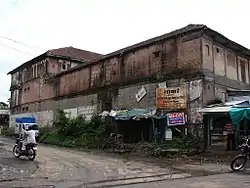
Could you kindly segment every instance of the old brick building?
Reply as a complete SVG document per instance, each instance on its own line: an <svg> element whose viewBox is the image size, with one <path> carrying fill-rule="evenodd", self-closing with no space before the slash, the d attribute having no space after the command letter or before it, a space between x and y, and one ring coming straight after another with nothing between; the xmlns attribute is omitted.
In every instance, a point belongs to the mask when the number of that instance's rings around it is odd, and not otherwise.
<svg viewBox="0 0 250 188"><path fill-rule="evenodd" d="M14 76L15 71L10 72L12 75L12 95L11 100L15 105L12 104L12 118L14 118L25 110L30 113L35 113L38 118L42 114L46 116L46 121L40 118L43 125L47 124L53 120L53 114L58 107L72 113L72 115L83 114L87 116L98 111L107 110L117 108L146 108L155 106L155 92L159 82L166 82L168 87L175 86L186 85L188 92L188 120L190 124L201 123L201 116L195 111L215 99L224 101L226 98L227 89L249 89L249 70L250 50L247 49L204 25L189 25L185 27L172 32L134 45L94 59L86 62L62 72L54 71L53 63L47 65L46 69L58 74L47 76L47 79L40 79L36 80L36 84L32 86L27 83L22 83L22 92L25 93L24 89L36 92L36 94L25 98L15 97L14 90L17 85L14 81L16 76ZM146 89L147 93L145 97L138 103L135 96L142 86ZM42 58L39 57L32 61L41 62Z"/></svg>
<svg viewBox="0 0 250 188"><path fill-rule="evenodd" d="M46 122L45 118L52 119L53 117L53 113L50 108L42 112L42 102L44 102L53 99L55 95L54 84L48 81L52 76L95 58L99 57L102 55L95 53L70 47L61 48L50 50L31 60L21 65L8 73L11 74L11 85L10 89L11 93L10 105L11 113L10 123L13 124L17 116L28 116L33 115L37 117L38 121L42 122Z"/></svg>

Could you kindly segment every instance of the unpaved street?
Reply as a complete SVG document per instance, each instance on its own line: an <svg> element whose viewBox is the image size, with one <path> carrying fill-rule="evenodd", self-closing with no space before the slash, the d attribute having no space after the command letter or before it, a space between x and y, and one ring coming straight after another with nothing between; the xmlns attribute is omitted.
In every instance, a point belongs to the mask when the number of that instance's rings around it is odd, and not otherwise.
<svg viewBox="0 0 250 188"><path fill-rule="evenodd" d="M142 162L128 160L117 158L91 154L63 148L43 146L41 145L38 146L38 156L34 162L28 161L24 158L23 160L14 158L11 153L14 142L15 141L7 138L1 138L0 143L4 143L1 156L0 154L1 164L1 168L5 167L4 176L1 180L0 187L45 187L74 188L93 187L107 187L142 188L181 187L191 187L196 188L204 187L208 188L239 187L249 187L250 183L248 174L235 174L229 173L218 175L199 177L190 177L191 175L183 172L171 170L171 168L162 167L155 165Z"/></svg>
<svg viewBox="0 0 250 188"><path fill-rule="evenodd" d="M4 147L7 151L10 160L28 163L37 163L38 169L36 169L36 164L33 165L33 172L17 179L3 182L2 183L5 187L10 185L18 187L22 186L23 187L38 185L51 185L61 187L68 187L73 186L84 187L97 187L105 185L105 186L124 183L125 184L132 182L140 182L142 177L149 177L153 180L164 179L177 178L187 177L191 175L170 170L170 169L135 161L126 160L87 153L77 151L63 148L50 147L39 145L38 148L38 155L34 162L27 161L25 158L21 161L20 159L15 159L10 155L14 142L14 140L2 138L2 142L4 143Z"/></svg>

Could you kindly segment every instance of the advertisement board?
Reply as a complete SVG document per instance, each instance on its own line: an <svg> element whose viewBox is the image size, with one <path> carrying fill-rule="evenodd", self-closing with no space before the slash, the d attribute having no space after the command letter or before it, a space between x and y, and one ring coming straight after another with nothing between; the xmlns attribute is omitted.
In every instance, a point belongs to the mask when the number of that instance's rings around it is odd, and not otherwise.
<svg viewBox="0 0 250 188"><path fill-rule="evenodd" d="M182 86L184 87L175 87L161 88L157 88L156 91L156 109L164 109L171 110L182 109L186 109L187 107L187 102L186 87Z"/></svg>
<svg viewBox="0 0 250 188"><path fill-rule="evenodd" d="M167 120L168 126L180 125L184 125L185 123L185 117L184 113L180 112L182 113L177 112L179 113L171 113L167 114Z"/></svg>

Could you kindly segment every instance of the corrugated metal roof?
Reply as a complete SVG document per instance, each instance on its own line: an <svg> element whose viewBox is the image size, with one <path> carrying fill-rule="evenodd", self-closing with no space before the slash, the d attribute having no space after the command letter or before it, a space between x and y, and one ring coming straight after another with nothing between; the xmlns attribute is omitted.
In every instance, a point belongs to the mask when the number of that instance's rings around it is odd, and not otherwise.
<svg viewBox="0 0 250 188"><path fill-rule="evenodd" d="M246 96L248 95L244 96L230 96L228 97L228 101L238 101L242 100L246 101L250 101L250 96Z"/></svg>
<svg viewBox="0 0 250 188"><path fill-rule="evenodd" d="M240 107L244 108L245 107L249 107L250 105L248 100L242 100L240 101L231 101L221 104L211 106L206 108L201 108L203 109L198 110L198 112L203 113L226 113L230 111L232 109L230 108L236 107Z"/></svg>
<svg viewBox="0 0 250 188"><path fill-rule="evenodd" d="M115 118L115 120L136 120L152 118L160 119L162 118L166 118L166 114L157 114L155 108L150 108L146 109L139 109L121 110L111 110L111 112L105 111L98 115L103 116L110 116Z"/></svg>
<svg viewBox="0 0 250 188"><path fill-rule="evenodd" d="M225 106L223 107L215 107L207 108L203 108L197 111L200 113L227 113L230 109L231 111L232 106Z"/></svg>
<svg viewBox="0 0 250 188"><path fill-rule="evenodd" d="M249 101L247 100L237 100L233 101L230 101L223 104L225 106L230 106L239 105L243 103L249 103Z"/></svg>

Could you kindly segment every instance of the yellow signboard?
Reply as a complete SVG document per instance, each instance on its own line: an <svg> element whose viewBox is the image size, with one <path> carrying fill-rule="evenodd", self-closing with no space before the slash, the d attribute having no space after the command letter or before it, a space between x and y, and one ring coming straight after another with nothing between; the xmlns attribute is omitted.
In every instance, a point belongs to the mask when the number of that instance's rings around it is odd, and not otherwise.
<svg viewBox="0 0 250 188"><path fill-rule="evenodd" d="M180 109L186 109L187 107L187 100L186 87L169 87L167 88L157 88L156 91L156 109L177 110Z"/></svg>

